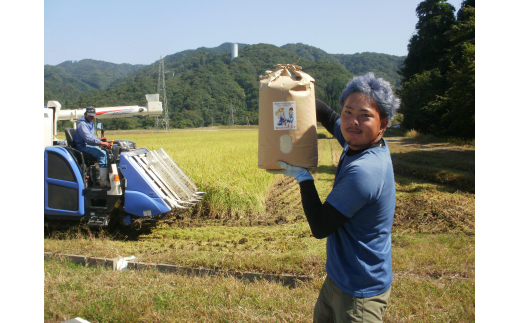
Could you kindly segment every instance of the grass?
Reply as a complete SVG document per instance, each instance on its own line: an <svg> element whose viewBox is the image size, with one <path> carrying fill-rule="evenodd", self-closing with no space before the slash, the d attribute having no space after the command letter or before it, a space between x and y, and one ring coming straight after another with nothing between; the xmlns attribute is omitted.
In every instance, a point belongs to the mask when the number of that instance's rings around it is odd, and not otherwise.
<svg viewBox="0 0 520 323"><path fill-rule="evenodd" d="M90 269L56 261L45 261L45 322L61 322L74 317L80 317L92 322L242 322L309 321L313 304L313 296L319 288L314 282L302 284L302 288L291 289L280 285L266 282L246 283L231 277L199 277L179 275L169 275L150 270L137 272L126 271L120 272L111 272L101 269Z"/></svg>
<svg viewBox="0 0 520 323"><path fill-rule="evenodd" d="M425 165L436 168L447 169L453 171L473 173L475 172L475 156L474 151L458 151L437 149L421 150L399 144L394 144L390 143L389 145L394 163L396 160L408 163L408 164Z"/></svg>
<svg viewBox="0 0 520 323"><path fill-rule="evenodd" d="M462 191L474 193L475 187L475 178L474 174L471 174L448 170L437 167L423 165L413 164L399 160L399 158L393 158L394 174L404 176L412 177L419 180L433 183L442 184Z"/></svg>
<svg viewBox="0 0 520 323"><path fill-rule="evenodd" d="M474 322L475 314L475 285L474 280L458 279L423 279L412 276L396 276L392 285L391 298L384 318L385 322Z"/></svg>
<svg viewBox="0 0 520 323"><path fill-rule="evenodd" d="M70 318L79 316L92 322L200 322L208 321L225 322L312 322L312 311L324 277L323 271L311 281L299 284L295 289L264 281L251 283L224 276L204 277L165 274L152 270L115 272L104 269L87 268L68 263L51 260L45 262L45 322L62 322ZM474 248L474 237L463 235L416 235L398 234L394 236L394 280L389 307L385 316L385 322L471 321L474 316ZM250 255L239 259L255 259ZM316 265L323 266L324 258Z"/></svg>
<svg viewBox="0 0 520 323"><path fill-rule="evenodd" d="M292 289L281 285L264 281L249 283L225 276L203 277L164 274L152 270L116 272L81 267L52 260L45 262L45 322L60 322L79 316L93 322L237 322L307 322L312 321L312 311L325 275L325 240L313 239L302 210L297 182L280 175L274 176L256 168L256 132L245 129L240 131L153 133L122 133L119 137L134 140L141 146L151 149L164 148L198 186L213 189L213 196L226 195L230 197L210 199L195 217L163 219L154 226L145 226L139 230L105 230L94 232L77 227L64 231L56 231L46 235L44 247L46 251L110 258L133 255L140 261L249 271L312 275L313 279ZM394 278L389 306L385 316L385 322L470 322L475 320L475 235L474 147L438 140L422 143L412 138L404 138L402 128L386 132L395 169L397 199L392 238L392 251ZM332 186L335 170L342 148L324 129L319 128L319 167L313 173L320 198L324 201ZM242 184L240 169L259 172L248 176L265 176L266 186ZM458 179L438 177L440 171L463 176ZM247 159L251 165L241 165L239 159ZM205 160L223 153L225 158L214 157L211 163ZM231 142L239 148L224 147Z"/></svg>
<svg viewBox="0 0 520 323"><path fill-rule="evenodd" d="M275 273L283 273L312 275L319 277L325 274L325 241L312 238L307 224L301 222L294 224L272 226L228 227L224 226L207 226L170 229L159 228L151 235L143 236L139 241L122 241L108 236L100 237L72 234L67 238L56 239L51 237L45 241L45 251L111 258L133 255L141 262L160 263L168 263L189 266ZM457 273L462 277L474 277L474 235L447 233L432 234L412 233L400 229L393 233L393 264L395 272L409 272L421 275L437 275L445 273ZM238 242L244 238L249 240L244 243Z"/></svg>
<svg viewBox="0 0 520 323"><path fill-rule="evenodd" d="M422 134L418 131L414 129L408 130L403 129L400 133L404 133L404 137L415 140L417 142L429 144L430 143L448 143L453 145L462 146L475 147L475 139L467 139L452 137L442 138L438 137L428 134Z"/></svg>

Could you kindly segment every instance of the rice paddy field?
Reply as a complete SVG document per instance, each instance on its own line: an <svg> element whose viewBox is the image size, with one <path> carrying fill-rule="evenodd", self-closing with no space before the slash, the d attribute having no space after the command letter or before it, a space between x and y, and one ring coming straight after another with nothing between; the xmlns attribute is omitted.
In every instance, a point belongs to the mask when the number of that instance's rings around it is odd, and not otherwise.
<svg viewBox="0 0 520 323"><path fill-rule="evenodd" d="M136 142L139 147L145 147L151 150L163 148L178 165L196 184L203 191L208 193L202 206L206 217L215 217L219 218L232 215L238 216L253 212L259 212L264 209L264 197L272 182L272 176L257 168L257 146L258 134L257 130L229 130L227 131L204 131L165 133L133 134L124 134L125 138Z"/></svg>
<svg viewBox="0 0 520 323"><path fill-rule="evenodd" d="M203 202L189 212L177 213L158 221L137 223L130 229L114 226L98 232L79 226L57 231L45 231L44 251L110 258L134 255L141 262L176 264L189 267L264 273L305 275L311 278L292 287L263 280L249 282L228 275L200 276L161 273L155 270L108 271L104 269L85 267L53 259L45 261L45 287L44 322L60 322L76 317L97 322L311 322L314 305L325 276L325 241L313 238L302 210L298 184L283 175L272 175L257 167L258 130L253 127L236 127L224 129L215 128L156 133L134 131L105 133L108 139L129 139L150 150L163 148L201 190L208 192ZM452 140L442 140L399 129L389 129L385 136L391 150L396 182L397 200L392 239L394 280L389 306L385 314L385 322L471 322L475 320L475 143ZM341 147L324 129L319 129L319 166L312 173L323 202L331 189Z"/></svg>

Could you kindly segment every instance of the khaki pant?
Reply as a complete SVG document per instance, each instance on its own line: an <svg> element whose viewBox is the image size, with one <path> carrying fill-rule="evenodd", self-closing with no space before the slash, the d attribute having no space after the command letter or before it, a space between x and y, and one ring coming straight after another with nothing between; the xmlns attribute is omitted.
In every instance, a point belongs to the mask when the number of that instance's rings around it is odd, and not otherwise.
<svg viewBox="0 0 520 323"><path fill-rule="evenodd" d="M314 311L314 323L331 322L361 322L365 323L379 322L383 322L383 315L387 306L391 288L385 292L376 296L364 298L360 298L354 297L344 292L333 282L331 278L327 275L326 279L321 289Z"/></svg>

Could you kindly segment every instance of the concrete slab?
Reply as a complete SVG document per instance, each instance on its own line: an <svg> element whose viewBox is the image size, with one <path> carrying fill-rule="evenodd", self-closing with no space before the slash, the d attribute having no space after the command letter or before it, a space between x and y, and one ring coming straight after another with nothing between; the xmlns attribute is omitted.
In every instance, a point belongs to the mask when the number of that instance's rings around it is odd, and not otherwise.
<svg viewBox="0 0 520 323"><path fill-rule="evenodd" d="M115 258L109 259L106 259L106 265L107 269L112 270L116 270L118 259L119 261L119 257Z"/></svg>
<svg viewBox="0 0 520 323"><path fill-rule="evenodd" d="M232 270L224 270L217 268L194 268L168 264L162 264L146 263L133 261L129 261L127 269L133 270L156 269L161 272L168 273L185 275L208 276L230 276L252 282L263 280L280 283L287 286L295 287L299 281L309 281L314 278L310 276L282 274L275 274L248 272L243 272ZM58 258L70 260L71 262L85 266L98 267L105 267L109 270L116 270L117 262L121 257L112 258L88 257L81 255L71 255L48 252L44 252L44 259Z"/></svg>
<svg viewBox="0 0 520 323"><path fill-rule="evenodd" d="M193 268L192 270L192 274L199 276L213 276L216 274L216 270L207 268Z"/></svg>
<svg viewBox="0 0 520 323"><path fill-rule="evenodd" d="M86 260L86 266L89 267L105 267L106 263L106 259L104 258L92 257L88 257Z"/></svg>
<svg viewBox="0 0 520 323"><path fill-rule="evenodd" d="M189 267L185 267L179 266L178 270L178 274L185 275L191 275L195 274L194 269Z"/></svg>
<svg viewBox="0 0 520 323"><path fill-rule="evenodd" d="M128 269L139 270L152 269L156 269L156 264L151 263L147 263L137 262L130 261L129 263L128 261Z"/></svg>
<svg viewBox="0 0 520 323"><path fill-rule="evenodd" d="M240 278L243 279L253 282L258 281L262 279L267 279L261 276L266 276L264 275L259 273L249 272L242 272Z"/></svg>
<svg viewBox="0 0 520 323"><path fill-rule="evenodd" d="M81 265L85 266L86 262L86 256L80 255L75 255L59 254L55 254L56 257L69 260L70 261L75 264Z"/></svg>
<svg viewBox="0 0 520 323"><path fill-rule="evenodd" d="M313 277L300 275L293 275L281 274L280 277L280 282L285 285L287 285L291 287L296 287L296 285L300 282L310 281L314 278Z"/></svg>
<svg viewBox="0 0 520 323"><path fill-rule="evenodd" d="M156 267L158 271L166 273L178 273L179 271L179 266L175 265L163 264L157 264Z"/></svg>

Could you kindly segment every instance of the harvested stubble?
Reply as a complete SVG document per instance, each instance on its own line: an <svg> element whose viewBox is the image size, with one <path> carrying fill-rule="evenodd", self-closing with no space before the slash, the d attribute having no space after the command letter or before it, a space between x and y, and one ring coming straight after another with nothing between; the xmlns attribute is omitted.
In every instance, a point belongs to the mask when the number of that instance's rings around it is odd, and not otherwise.
<svg viewBox="0 0 520 323"><path fill-rule="evenodd" d="M440 233L459 232L469 234L475 234L475 195L473 194L475 186L474 171L475 155L473 150L467 148L461 149L457 146L449 145L440 149L432 149L424 150L420 144L415 147L406 147L395 143L400 141L390 137L388 141L394 168L396 184L396 207L393 230L403 230L407 232L434 233ZM335 139L321 139L329 140L332 157L332 167L337 162L342 149ZM320 152L320 158L326 154Z"/></svg>

